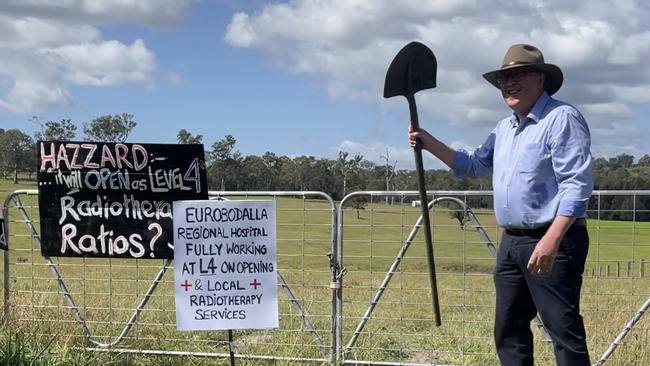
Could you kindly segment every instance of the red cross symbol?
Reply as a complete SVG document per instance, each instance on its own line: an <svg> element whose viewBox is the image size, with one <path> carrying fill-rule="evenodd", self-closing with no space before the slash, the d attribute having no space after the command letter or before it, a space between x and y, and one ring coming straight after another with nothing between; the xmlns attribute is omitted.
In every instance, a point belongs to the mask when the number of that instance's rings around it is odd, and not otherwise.
<svg viewBox="0 0 650 366"><path fill-rule="evenodd" d="M184 287L185 291L186 292L187 292L189 287L193 287L192 286L186 279L184 283L179 286Z"/></svg>
<svg viewBox="0 0 650 366"><path fill-rule="evenodd" d="M255 279L249 284L256 290L258 286L261 286L261 282L258 282L257 279Z"/></svg>

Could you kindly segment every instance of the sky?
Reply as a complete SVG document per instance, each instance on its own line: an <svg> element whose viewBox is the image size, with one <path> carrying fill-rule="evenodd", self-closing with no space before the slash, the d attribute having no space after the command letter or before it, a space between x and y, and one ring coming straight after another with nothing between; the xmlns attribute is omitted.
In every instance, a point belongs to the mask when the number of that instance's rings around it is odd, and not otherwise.
<svg viewBox="0 0 650 366"><path fill-rule="evenodd" d="M625 153L639 157L650 152L648 115L650 110L650 3L644 0L590 1L552 0L507 1L497 0L295 0L289 1L177 0L0 0L0 129L18 128L33 136L45 122L70 119L79 127L77 139L83 139L83 125L102 115L131 113L138 124L127 141L143 143L175 143L179 129L202 135L206 150L227 135L235 136L237 149L244 155L261 155L268 151L292 157L303 155L334 159L343 150L383 165L387 160L398 169L413 169L414 160L405 135L409 124L407 101L402 97L382 98L385 73L395 54L410 41L420 41L431 48L437 59L437 87L416 93L420 125L451 147L472 150L483 142L498 121L510 114L498 90L484 80L481 74L498 68L509 45L526 42L541 48L547 62L558 65L564 72L564 85L554 97L575 105L587 119L592 135L592 152L595 157L610 157ZM442 168L442 164L427 155L425 168Z"/></svg>

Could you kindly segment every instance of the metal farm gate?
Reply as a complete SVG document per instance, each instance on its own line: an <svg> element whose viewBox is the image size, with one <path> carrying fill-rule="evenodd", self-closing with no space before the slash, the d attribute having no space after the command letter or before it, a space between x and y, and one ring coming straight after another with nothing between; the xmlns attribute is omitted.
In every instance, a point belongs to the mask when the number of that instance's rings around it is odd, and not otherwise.
<svg viewBox="0 0 650 366"><path fill-rule="evenodd" d="M42 257L39 248L37 190L23 190L9 195L5 202L5 216L9 222L10 251L4 253L4 315L7 320L28 326L45 340L55 336L73 344L92 349L164 355L188 355L200 357L229 357L228 332L177 332L175 319L173 264L171 260ZM332 354L333 289L329 287L332 277L330 254L335 243L335 206L331 198L321 192L210 192L210 199L272 199L277 201L278 293L281 328L276 330L235 331L236 356L240 358L329 362Z"/></svg>
<svg viewBox="0 0 650 366"><path fill-rule="evenodd" d="M235 356L243 359L348 364L497 365L491 333L494 298L491 274L500 233L493 216L491 191L429 191L431 216L443 326L434 326L424 247L418 232L421 221L418 193L414 191L354 192L337 204L322 192L210 192L210 199L273 199L277 203L278 286L280 329L235 331ZM3 208L10 251L4 252L4 318L8 323L26 327L45 342L55 337L58 343L100 351L221 358L230 357L227 332L177 332L175 326L173 267L171 260L42 257L40 250L37 190L9 192ZM645 265L650 256L650 191L600 191L594 193L589 208L590 252L584 277L582 308L592 357L596 365L650 364L650 324L639 322L650 305L650 277ZM539 365L554 365L553 353L540 318L535 320L536 356Z"/></svg>

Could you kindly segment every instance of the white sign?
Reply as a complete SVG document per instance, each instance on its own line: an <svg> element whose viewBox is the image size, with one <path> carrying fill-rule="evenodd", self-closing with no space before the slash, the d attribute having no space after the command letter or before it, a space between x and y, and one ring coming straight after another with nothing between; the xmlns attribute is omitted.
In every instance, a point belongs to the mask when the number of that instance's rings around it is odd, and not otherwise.
<svg viewBox="0 0 650 366"><path fill-rule="evenodd" d="M203 330L275 328L279 327L278 314L276 259L276 210L274 201L201 201L177 201L173 203L176 323L178 330Z"/></svg>

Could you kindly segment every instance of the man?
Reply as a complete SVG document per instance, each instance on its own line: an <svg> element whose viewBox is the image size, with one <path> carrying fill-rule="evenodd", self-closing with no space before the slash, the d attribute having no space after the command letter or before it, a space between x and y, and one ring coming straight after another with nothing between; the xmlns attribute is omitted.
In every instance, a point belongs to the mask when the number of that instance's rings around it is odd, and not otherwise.
<svg viewBox="0 0 650 366"><path fill-rule="evenodd" d="M451 149L422 129L409 132L409 141L413 147L419 139L422 146L452 168L458 178L493 174L494 208L498 223L504 228L495 270L496 305L494 333L497 353L502 365L533 366L533 336L529 324L538 311L553 341L557 366L590 366L583 322L579 308L582 278L589 242L585 220L587 203L593 188L589 129L582 115L572 106L549 97L561 88L564 76L558 66L545 63L541 51L531 45L517 44L508 49L500 69L486 73L482 76L500 90L505 103L514 112L511 116L500 121L483 144L471 154Z"/></svg>

